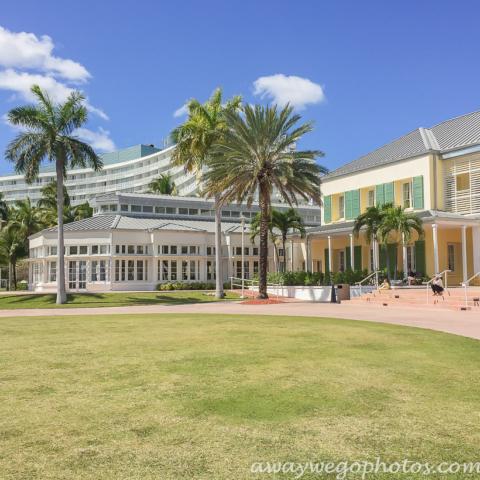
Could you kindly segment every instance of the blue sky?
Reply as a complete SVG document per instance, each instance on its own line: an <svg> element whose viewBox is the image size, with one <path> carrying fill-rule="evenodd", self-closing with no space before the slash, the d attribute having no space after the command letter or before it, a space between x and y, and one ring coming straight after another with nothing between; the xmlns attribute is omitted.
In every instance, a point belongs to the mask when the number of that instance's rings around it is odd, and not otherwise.
<svg viewBox="0 0 480 480"><path fill-rule="evenodd" d="M15 132L5 123L4 116L11 107L27 102L29 84L38 81L52 88L59 98L72 87L84 90L92 110L83 138L93 143L99 152L147 142L159 144L184 117L173 115L192 96L204 101L217 86L223 85L226 96L242 93L248 103L293 99L304 121L315 120L315 130L304 138L298 147L324 150L326 157L321 162L332 170L420 126L428 127L445 120L480 109L480 43L478 39L479 1L473 1L306 1L170 1L104 2L85 0L75 3L50 0L46 3L19 0L2 5L0 40L0 147L3 151ZM12 172L12 167L1 156L0 173Z"/></svg>

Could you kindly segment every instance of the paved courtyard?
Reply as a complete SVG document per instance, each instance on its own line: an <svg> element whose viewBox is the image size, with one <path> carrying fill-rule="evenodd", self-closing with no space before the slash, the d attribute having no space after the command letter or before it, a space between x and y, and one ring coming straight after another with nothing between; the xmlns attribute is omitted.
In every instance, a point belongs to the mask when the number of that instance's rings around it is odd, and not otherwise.
<svg viewBox="0 0 480 480"><path fill-rule="evenodd" d="M0 310L0 317L87 315L96 315L158 313L196 313L262 315L284 315L334 318L385 323L424 328L473 338L480 339L480 314L476 311L463 311L459 312L434 310L424 308L412 309L403 309L399 307L375 307L352 305L291 301L283 304L273 305L243 305L239 302L225 302L202 304L168 305L158 305L123 307L80 308L62 309L36 309L14 310Z"/></svg>

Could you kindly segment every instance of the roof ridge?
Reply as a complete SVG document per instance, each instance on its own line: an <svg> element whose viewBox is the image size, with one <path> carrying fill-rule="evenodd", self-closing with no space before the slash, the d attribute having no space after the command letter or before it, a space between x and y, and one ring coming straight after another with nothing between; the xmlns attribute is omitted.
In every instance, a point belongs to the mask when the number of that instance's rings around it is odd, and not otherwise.
<svg viewBox="0 0 480 480"><path fill-rule="evenodd" d="M121 218L121 215L116 215L114 220L111 226L111 229L115 229L117 226Z"/></svg>
<svg viewBox="0 0 480 480"><path fill-rule="evenodd" d="M460 118L469 116L475 114L480 114L480 110L477 110L472 112L449 119L439 123L431 127L429 127L429 130L431 130L436 127L438 127L438 126L449 122Z"/></svg>

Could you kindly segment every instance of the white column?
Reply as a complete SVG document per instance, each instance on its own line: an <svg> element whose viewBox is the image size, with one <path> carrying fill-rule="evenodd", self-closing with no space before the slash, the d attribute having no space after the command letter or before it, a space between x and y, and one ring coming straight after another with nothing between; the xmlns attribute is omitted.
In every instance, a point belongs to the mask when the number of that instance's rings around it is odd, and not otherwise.
<svg viewBox="0 0 480 480"><path fill-rule="evenodd" d="M374 270L379 270L379 246L378 241L376 238L373 243L374 245Z"/></svg>
<svg viewBox="0 0 480 480"><path fill-rule="evenodd" d="M435 274L439 273L439 269L438 248L438 237L437 230L438 226L435 224L432 226L433 230L433 238L434 258L434 262Z"/></svg>
<svg viewBox="0 0 480 480"><path fill-rule="evenodd" d="M331 238L332 237L328 236L328 243L329 261L329 271L332 272L332 253L331 242Z"/></svg>
<svg viewBox="0 0 480 480"><path fill-rule="evenodd" d="M405 279L407 276L407 247L405 243L405 237L403 233L402 232L402 237L403 255L403 267Z"/></svg>
<svg viewBox="0 0 480 480"><path fill-rule="evenodd" d="M305 263L305 271L308 271L309 269L310 258L309 249L309 239L308 235L306 235L305 252L306 256Z"/></svg>
<svg viewBox="0 0 480 480"><path fill-rule="evenodd" d="M354 270L354 239L353 234L350 234L350 259L351 269Z"/></svg>
<svg viewBox="0 0 480 480"><path fill-rule="evenodd" d="M467 226L463 224L462 229L462 256L463 278L463 282L466 282L468 278L467 265L467 247L466 234L466 230Z"/></svg>
<svg viewBox="0 0 480 480"><path fill-rule="evenodd" d="M293 273L294 269L294 263L293 248L294 244L292 239L290 242L291 246L291 270Z"/></svg>

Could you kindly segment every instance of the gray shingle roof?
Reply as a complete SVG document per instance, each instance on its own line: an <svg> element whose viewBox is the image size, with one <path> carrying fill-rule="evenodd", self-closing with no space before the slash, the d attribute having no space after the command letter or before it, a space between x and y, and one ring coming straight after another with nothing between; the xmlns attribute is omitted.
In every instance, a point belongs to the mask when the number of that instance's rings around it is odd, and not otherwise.
<svg viewBox="0 0 480 480"><path fill-rule="evenodd" d="M403 159L416 156L434 150L443 152L454 149L480 144L480 110L441 123L428 129L424 128L419 128L355 160L332 171L322 178L326 180L351 173L391 163Z"/></svg>
<svg viewBox="0 0 480 480"><path fill-rule="evenodd" d="M86 219L70 223L64 226L64 231L106 230L114 229L119 230L133 230L144 231L148 229L170 231L197 231L211 233L215 233L215 223L213 219L210 221L206 220L202 221L192 220L171 219L144 217L135 217L123 215L114 215L102 214ZM241 225L237 223L222 221L222 233L241 233ZM43 231L56 232L58 228L54 227ZM245 224L245 232L249 232L249 225Z"/></svg>

